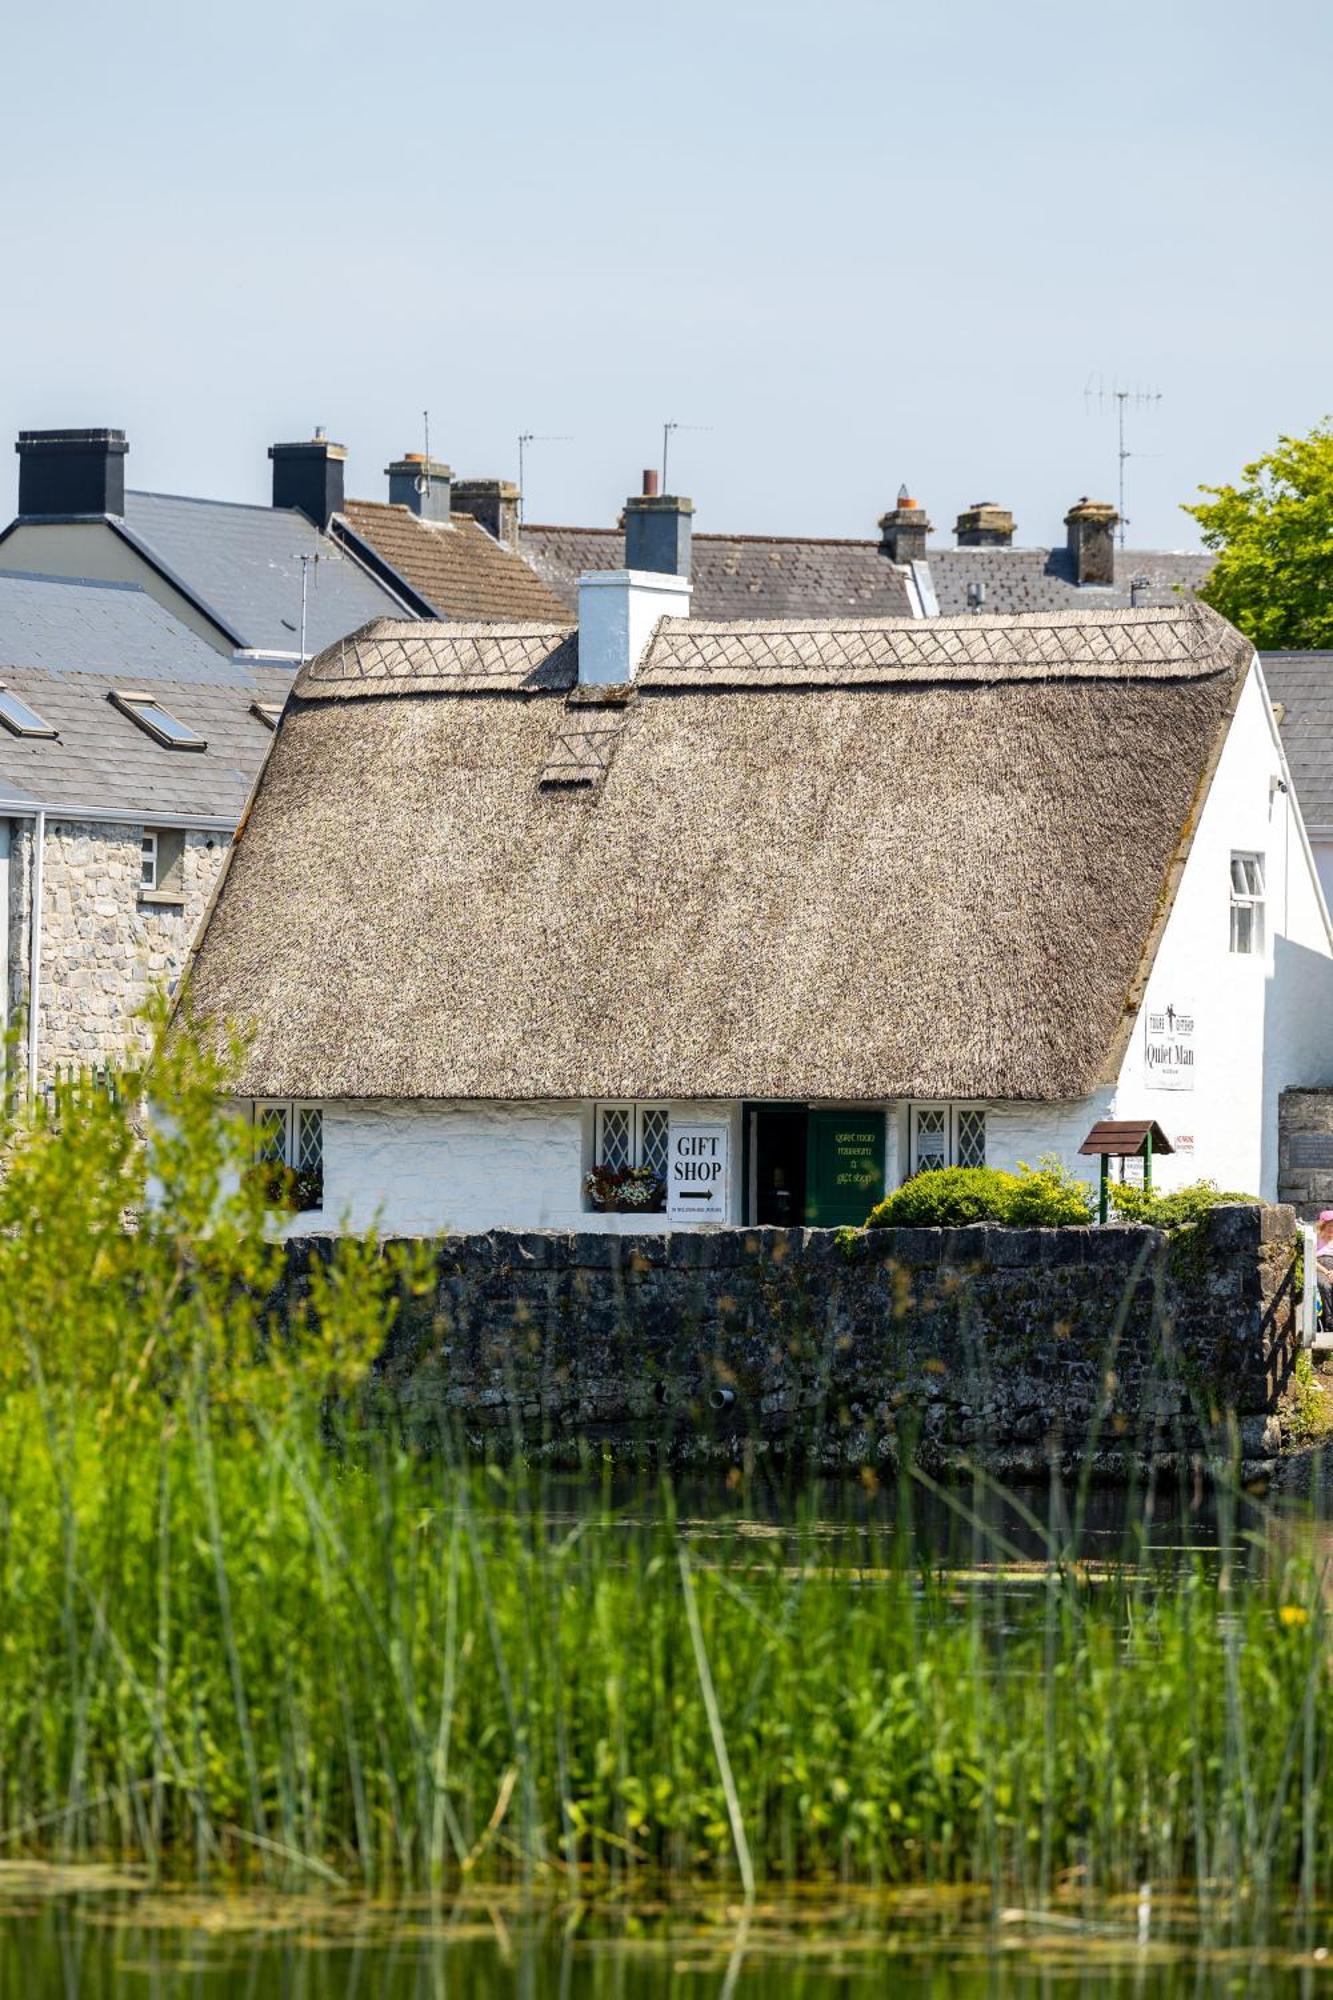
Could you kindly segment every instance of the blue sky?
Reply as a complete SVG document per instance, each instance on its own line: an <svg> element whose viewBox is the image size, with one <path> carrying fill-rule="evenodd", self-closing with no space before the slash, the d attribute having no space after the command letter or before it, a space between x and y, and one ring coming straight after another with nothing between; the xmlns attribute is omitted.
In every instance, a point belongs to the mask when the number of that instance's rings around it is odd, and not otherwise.
<svg viewBox="0 0 1333 2000"><path fill-rule="evenodd" d="M37 425L118 423L130 434L132 484L241 499L268 497L267 443L324 425L350 447L349 491L381 498L387 459L421 444L421 409L430 407L432 446L462 474L513 473L520 430L572 435L531 449L527 483L531 519L609 522L677 419L672 485L694 495L699 529L866 535L905 479L945 536L959 507L985 497L1013 507L1021 541L1059 539L1064 508L1082 492L1115 498L1115 419L1084 394L1089 383L1159 390L1162 399L1130 419L1132 542L1191 547L1197 538L1177 503L1333 408L1333 269L1327 256L1333 13L1313 0L1162 0L1109 6L1040 0L629 5L483 5L232 0L224 7L76 1L7 19L0 266L0 435ZM13 507L16 461L7 448L0 514Z"/></svg>

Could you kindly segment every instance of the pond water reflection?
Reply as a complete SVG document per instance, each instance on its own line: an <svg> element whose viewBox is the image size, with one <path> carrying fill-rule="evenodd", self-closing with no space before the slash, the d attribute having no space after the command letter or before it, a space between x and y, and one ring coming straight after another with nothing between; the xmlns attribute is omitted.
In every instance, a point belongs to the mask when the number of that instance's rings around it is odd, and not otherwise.
<svg viewBox="0 0 1333 2000"><path fill-rule="evenodd" d="M1064 1914L1040 1920L1012 1912L996 1925L882 1905L762 1910L747 1922L733 1911L704 1916L518 1912L497 1902L440 1912L224 1901L6 1896L0 1881L0 1995L36 2000L185 2000L290 2000L480 2000L511 1994L525 2000L819 2000L873 1993L1020 2000L1042 1996L1128 1995L1164 2000L1186 1995L1305 1995L1328 1990L1333 1962L1314 1937L1264 1948L1216 1944L1205 1950L1152 1933L1143 1939L1132 1909L1091 1921Z"/></svg>

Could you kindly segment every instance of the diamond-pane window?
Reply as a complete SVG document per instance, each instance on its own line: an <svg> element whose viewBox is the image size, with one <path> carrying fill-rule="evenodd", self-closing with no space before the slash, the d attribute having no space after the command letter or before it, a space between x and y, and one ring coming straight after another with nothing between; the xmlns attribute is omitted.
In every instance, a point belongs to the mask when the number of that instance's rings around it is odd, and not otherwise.
<svg viewBox="0 0 1333 2000"><path fill-rule="evenodd" d="M607 1106L602 1109L600 1116L601 1132L598 1164L613 1172L632 1166L632 1112L629 1106Z"/></svg>
<svg viewBox="0 0 1333 2000"><path fill-rule="evenodd" d="M316 1173L323 1171L323 1144L322 1111L317 1108L304 1108L299 1111L295 1167L300 1171Z"/></svg>
<svg viewBox="0 0 1333 2000"><path fill-rule="evenodd" d="M959 1110L956 1122L956 1163L959 1167L980 1168L986 1165L986 1123L984 1110Z"/></svg>
<svg viewBox="0 0 1333 2000"><path fill-rule="evenodd" d="M946 1107L922 1107L915 1112L915 1167L918 1172L945 1167L948 1163L948 1112Z"/></svg>
<svg viewBox="0 0 1333 2000"><path fill-rule="evenodd" d="M639 1164L664 1177L667 1169L669 1142L669 1114L665 1108L649 1107L641 1112L640 1151Z"/></svg>
<svg viewBox="0 0 1333 2000"><path fill-rule="evenodd" d="M259 1160L279 1165L286 1165L288 1120L286 1106L259 1106L255 1112L256 1156Z"/></svg>

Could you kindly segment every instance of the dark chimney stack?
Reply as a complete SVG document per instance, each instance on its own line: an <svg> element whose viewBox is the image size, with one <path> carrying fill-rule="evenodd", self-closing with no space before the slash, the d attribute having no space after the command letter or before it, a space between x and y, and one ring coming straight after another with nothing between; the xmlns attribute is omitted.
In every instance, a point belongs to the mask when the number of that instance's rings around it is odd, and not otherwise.
<svg viewBox="0 0 1333 2000"><path fill-rule="evenodd" d="M644 494L627 499L624 512L625 562L626 569L676 575L688 579L691 575L693 502L688 498L657 493L657 472L644 473Z"/></svg>
<svg viewBox="0 0 1333 2000"><path fill-rule="evenodd" d="M20 431L15 448L20 458L18 514L23 518L124 515L124 461L128 448L123 431L115 429Z"/></svg>
<svg viewBox="0 0 1333 2000"><path fill-rule="evenodd" d="M387 467L390 504L405 506L424 521L440 524L447 524L450 518L452 470L448 465L424 454L408 453Z"/></svg>
<svg viewBox="0 0 1333 2000"><path fill-rule="evenodd" d="M896 564L905 565L926 559L926 537L933 529L926 513L904 484L899 491L896 507L879 518L880 552Z"/></svg>
<svg viewBox="0 0 1333 2000"><path fill-rule="evenodd" d="M452 506L454 510L470 515L498 541L513 548L518 543L520 494L517 485L501 479L473 479L452 482Z"/></svg>
<svg viewBox="0 0 1333 2000"><path fill-rule="evenodd" d="M326 530L332 515L343 510L346 447L328 440L321 427L310 441L273 444L267 453L273 465L272 505L276 508L301 510L319 530Z"/></svg>
<svg viewBox="0 0 1333 2000"><path fill-rule="evenodd" d="M1015 528L1013 513L992 502L975 503L956 518L955 531L957 546L963 548L1007 547L1012 545Z"/></svg>
<svg viewBox="0 0 1333 2000"><path fill-rule="evenodd" d="M1112 585L1115 580L1114 531L1119 521L1118 513L1110 503L1094 501L1084 496L1071 507L1065 518L1068 551L1073 565L1075 582L1079 585Z"/></svg>

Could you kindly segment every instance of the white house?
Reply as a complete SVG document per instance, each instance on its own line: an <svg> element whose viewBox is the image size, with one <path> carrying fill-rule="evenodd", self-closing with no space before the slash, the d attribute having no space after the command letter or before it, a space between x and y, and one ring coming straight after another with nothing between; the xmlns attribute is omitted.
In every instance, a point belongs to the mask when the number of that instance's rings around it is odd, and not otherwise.
<svg viewBox="0 0 1333 2000"><path fill-rule="evenodd" d="M375 623L304 668L191 968L187 1008L209 1035L235 1024L251 1037L236 1092L254 1108L260 1147L307 1169L305 1229L662 1228L661 1214L594 1208L588 1176L669 1177L667 1222L859 1222L882 1188L929 1164L1032 1161L1049 1152L1092 1174L1077 1148L1098 1118L1154 1118L1174 1143L1158 1183L1211 1176L1228 1188L1275 1194L1278 1092L1327 1077L1333 1061L1330 927L1253 647L1202 605L930 620L696 621L682 577L622 570L586 579L578 635L553 627Z"/></svg>

